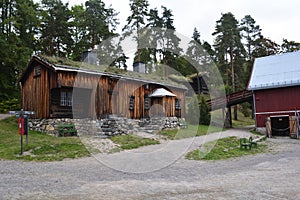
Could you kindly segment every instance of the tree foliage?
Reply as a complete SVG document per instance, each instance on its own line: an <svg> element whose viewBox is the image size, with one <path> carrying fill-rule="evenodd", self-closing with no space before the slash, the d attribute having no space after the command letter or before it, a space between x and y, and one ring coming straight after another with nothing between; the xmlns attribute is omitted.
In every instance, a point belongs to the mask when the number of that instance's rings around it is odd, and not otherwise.
<svg viewBox="0 0 300 200"><path fill-rule="evenodd" d="M211 124L210 123L210 117L211 117L210 113L209 108L205 99L204 96L201 96L200 103L200 124L207 125Z"/></svg>
<svg viewBox="0 0 300 200"><path fill-rule="evenodd" d="M128 57L124 53L118 42L105 43L107 38L120 34L116 32L118 24L118 13L110 6L106 6L103 0L86 0L84 4L71 6L63 0L43 0L39 2L31 0L6 0L0 2L0 54L0 101L18 96L18 77L27 64L32 54L45 54L51 56L60 56L79 61L82 57L82 52L99 47L102 62L119 68L127 69L126 61ZM157 8L151 8L148 0L130 0L129 5L131 12L127 19L127 23L123 30L125 32L141 30L142 35L138 35L140 40L152 48L141 48L136 54L135 61L144 61L148 71L155 71L160 64L168 65L184 76L196 73L192 63L180 54L185 53L196 63L209 64L213 60L219 68L229 92L245 88L253 62L254 58L285 52L300 51L300 42L283 39L282 44L278 44L268 37L261 34L262 29L251 16L247 15L239 22L232 13L224 13L216 23L214 35L215 39L212 45L201 38L200 31L195 28L192 33L192 39L185 52L179 46L180 40L175 31L173 11L164 6ZM163 72L166 76L174 72ZM145 27L151 31L142 32ZM197 48L200 44L204 48ZM203 54L204 50L208 54Z"/></svg>

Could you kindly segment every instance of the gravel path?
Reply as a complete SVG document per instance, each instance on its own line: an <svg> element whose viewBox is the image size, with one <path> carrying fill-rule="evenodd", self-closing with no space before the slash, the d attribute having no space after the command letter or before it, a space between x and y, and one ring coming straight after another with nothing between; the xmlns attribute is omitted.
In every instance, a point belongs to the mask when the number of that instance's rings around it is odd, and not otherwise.
<svg viewBox="0 0 300 200"><path fill-rule="evenodd" d="M7 118L13 115L5 114L0 114L0 120Z"/></svg>
<svg viewBox="0 0 300 200"><path fill-rule="evenodd" d="M70 199L74 200L81 199L273 199L300 199L300 190L298 186L300 175L300 159L299 155L300 151L300 141L287 138L268 139L267 141L272 149L272 153L262 154L221 161L208 162L202 161L192 161L181 158L174 163L156 171L147 173L129 173L117 171L104 165L96 159L92 157L73 160L68 160L60 162L40 162L0 161L0 199ZM236 135L235 130L231 130L232 133Z"/></svg>
<svg viewBox="0 0 300 200"><path fill-rule="evenodd" d="M214 133L203 136L178 140L173 140L161 141L161 144L157 145L153 145L145 146L140 148L127 151L122 151L118 153L110 154L99 154L95 155L95 158L100 161L107 166L120 171L132 173L143 173L156 171L166 167L172 164L180 159L183 159L186 152L199 148L206 142L217 141L217 139L231 136L244 137L248 137L252 134L250 132L244 129L233 129L218 133ZM214 144L212 144L209 150L213 148Z"/></svg>

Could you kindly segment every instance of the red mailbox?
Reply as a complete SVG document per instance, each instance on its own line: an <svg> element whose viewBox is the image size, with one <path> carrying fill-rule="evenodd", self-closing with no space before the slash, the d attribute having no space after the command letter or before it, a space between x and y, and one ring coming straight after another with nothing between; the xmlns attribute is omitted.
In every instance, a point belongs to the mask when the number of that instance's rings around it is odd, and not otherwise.
<svg viewBox="0 0 300 200"><path fill-rule="evenodd" d="M24 118L18 118L18 129L19 135L24 135Z"/></svg>

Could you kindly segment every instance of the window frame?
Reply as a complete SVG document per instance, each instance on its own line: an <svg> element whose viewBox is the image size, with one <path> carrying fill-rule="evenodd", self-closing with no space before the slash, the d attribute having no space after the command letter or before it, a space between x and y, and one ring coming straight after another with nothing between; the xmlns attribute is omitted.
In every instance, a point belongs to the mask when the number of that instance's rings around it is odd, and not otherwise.
<svg viewBox="0 0 300 200"><path fill-rule="evenodd" d="M175 110L181 110L182 109L181 106L181 99L176 98L175 101Z"/></svg>
<svg viewBox="0 0 300 200"><path fill-rule="evenodd" d="M73 94L72 90L68 90L64 89L62 90L60 90L60 106L65 107L72 107L73 101Z"/></svg>

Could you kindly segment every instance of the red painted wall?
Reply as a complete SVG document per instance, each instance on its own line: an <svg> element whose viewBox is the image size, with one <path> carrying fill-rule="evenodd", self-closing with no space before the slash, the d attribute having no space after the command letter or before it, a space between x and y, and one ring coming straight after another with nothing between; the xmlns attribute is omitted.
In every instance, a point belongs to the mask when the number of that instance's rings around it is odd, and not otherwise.
<svg viewBox="0 0 300 200"><path fill-rule="evenodd" d="M256 119L257 127L264 127L265 125L266 118L269 116L280 115L294 115L294 113L286 113L264 114L260 114L258 113L265 112L291 111L300 110L300 86L296 86L298 87L292 87L280 88L254 91L255 97Z"/></svg>

